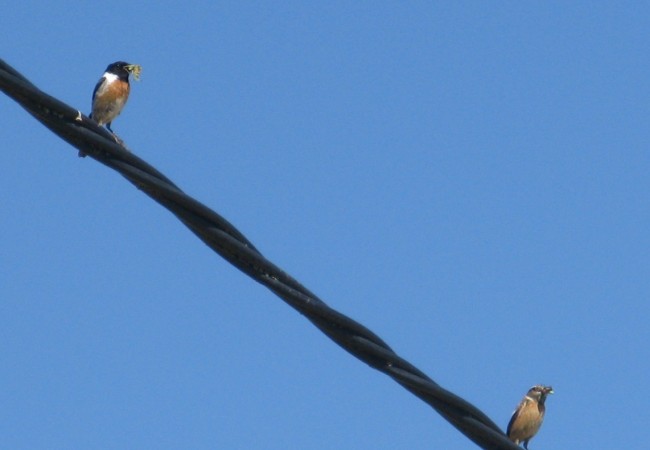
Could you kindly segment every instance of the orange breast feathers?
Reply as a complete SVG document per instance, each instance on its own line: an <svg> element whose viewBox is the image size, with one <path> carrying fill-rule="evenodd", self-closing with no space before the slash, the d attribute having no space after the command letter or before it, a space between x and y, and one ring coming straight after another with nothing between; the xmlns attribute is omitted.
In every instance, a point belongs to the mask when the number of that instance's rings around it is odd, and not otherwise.
<svg viewBox="0 0 650 450"><path fill-rule="evenodd" d="M129 83L118 79L111 82L104 81L95 94L92 107L92 117L100 126L110 122L118 116L129 98L130 87Z"/></svg>

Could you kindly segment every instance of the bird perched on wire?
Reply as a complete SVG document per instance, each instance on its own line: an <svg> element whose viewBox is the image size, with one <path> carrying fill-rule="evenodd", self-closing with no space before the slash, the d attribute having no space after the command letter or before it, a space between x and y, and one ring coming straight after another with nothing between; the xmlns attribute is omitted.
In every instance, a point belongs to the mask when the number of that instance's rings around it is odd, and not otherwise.
<svg viewBox="0 0 650 450"><path fill-rule="evenodd" d="M512 415L507 427L507 436L516 444L524 443L524 448L528 450L528 443L537 432L541 426L545 412L545 401L548 394L553 394L554 392L551 386L536 385L531 387Z"/></svg>
<svg viewBox="0 0 650 450"><path fill-rule="evenodd" d="M119 61L108 65L103 75L95 86L92 97L92 110L89 117L94 120L101 126L106 125L106 127L113 135L118 143L123 143L111 128L112 121L120 114L128 99L130 91L129 74L132 74L135 79L138 80L141 72L141 66L135 64L131 64L121 61ZM84 156L80 151L80 156Z"/></svg>

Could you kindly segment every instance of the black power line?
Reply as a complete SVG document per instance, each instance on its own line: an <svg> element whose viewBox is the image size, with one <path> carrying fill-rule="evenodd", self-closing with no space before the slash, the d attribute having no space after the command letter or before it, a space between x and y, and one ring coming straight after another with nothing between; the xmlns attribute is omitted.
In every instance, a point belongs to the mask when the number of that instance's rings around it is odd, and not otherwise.
<svg viewBox="0 0 650 450"><path fill-rule="evenodd" d="M387 375L435 409L438 413L479 446L485 449L516 450L520 448L510 441L493 421L477 408L465 400L441 387L413 365L399 356L380 338L364 326L330 307L296 280L264 257L243 234L220 215L186 194L155 168L117 144L110 133L76 110L41 91L0 58L0 89L19 104L50 130L88 156L120 173L139 189L170 211L207 245L237 268L268 288L288 304L302 314L338 345L373 368Z"/></svg>

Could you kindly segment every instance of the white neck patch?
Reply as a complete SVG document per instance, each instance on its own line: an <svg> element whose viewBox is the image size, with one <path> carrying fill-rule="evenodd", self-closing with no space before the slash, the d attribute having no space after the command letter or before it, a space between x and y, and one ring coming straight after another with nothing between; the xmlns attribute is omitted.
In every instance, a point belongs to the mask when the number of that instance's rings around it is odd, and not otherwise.
<svg viewBox="0 0 650 450"><path fill-rule="evenodd" d="M110 83L111 83L117 80L118 80L118 76L112 73L106 72L105 72L103 76L109 84Z"/></svg>

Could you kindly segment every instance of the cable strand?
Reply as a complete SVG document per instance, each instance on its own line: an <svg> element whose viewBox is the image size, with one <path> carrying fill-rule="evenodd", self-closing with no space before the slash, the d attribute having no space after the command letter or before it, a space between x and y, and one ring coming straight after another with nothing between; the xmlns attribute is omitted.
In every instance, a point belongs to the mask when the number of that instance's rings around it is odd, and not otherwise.
<svg viewBox="0 0 650 450"><path fill-rule="evenodd" d="M476 407L458 396L442 388L412 364L397 355L381 338L364 326L332 308L284 271L265 258L244 235L220 215L185 193L158 170L117 144L109 132L75 109L41 91L7 63L0 59L0 89L50 130L80 151L124 176L127 180L173 214L193 233L213 250L241 271L270 290L303 315L338 345L371 367L385 374L429 405L457 429L480 447L492 450L518 450L518 446L511 442L497 425Z"/></svg>

